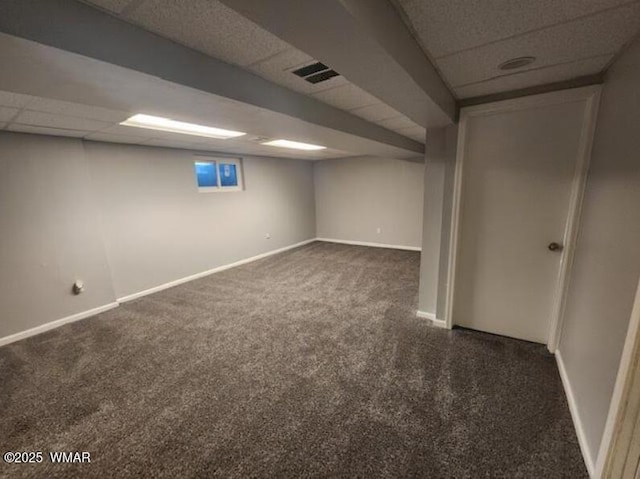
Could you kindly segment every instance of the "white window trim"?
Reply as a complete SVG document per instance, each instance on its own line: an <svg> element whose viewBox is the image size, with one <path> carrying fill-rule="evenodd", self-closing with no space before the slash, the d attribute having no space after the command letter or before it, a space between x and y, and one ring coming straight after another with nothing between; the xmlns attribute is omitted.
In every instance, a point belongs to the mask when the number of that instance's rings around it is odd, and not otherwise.
<svg viewBox="0 0 640 479"><path fill-rule="evenodd" d="M199 155L194 157L194 163L214 163L216 168L216 174L218 186L212 187L198 187L196 177L196 186L199 193L226 193L244 191L244 181L242 165L242 158L202 156ZM231 187L225 187L221 186L221 177L219 168L221 163L230 164L235 165L238 185Z"/></svg>

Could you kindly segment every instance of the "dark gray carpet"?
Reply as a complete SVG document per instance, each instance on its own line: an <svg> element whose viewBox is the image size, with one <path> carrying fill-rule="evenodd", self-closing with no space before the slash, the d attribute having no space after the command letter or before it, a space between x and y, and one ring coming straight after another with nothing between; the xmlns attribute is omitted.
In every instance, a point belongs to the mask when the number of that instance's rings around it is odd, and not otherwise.
<svg viewBox="0 0 640 479"><path fill-rule="evenodd" d="M114 310L5 347L0 348L0 451L90 451L92 463L75 465L0 465L2 477L234 477L292 477L587 478L554 359L543 346L464 330L447 331L432 328L416 317L419 253L323 243L313 244L139 299Z"/></svg>

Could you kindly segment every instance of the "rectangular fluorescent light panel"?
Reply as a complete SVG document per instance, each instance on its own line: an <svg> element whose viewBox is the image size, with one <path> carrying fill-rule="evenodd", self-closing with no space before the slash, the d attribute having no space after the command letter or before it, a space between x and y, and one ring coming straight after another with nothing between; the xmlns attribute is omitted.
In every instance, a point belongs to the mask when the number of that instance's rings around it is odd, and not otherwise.
<svg viewBox="0 0 640 479"><path fill-rule="evenodd" d="M274 140L262 143L264 145L293 149L304 150L321 150L326 149L326 147L317 145L293 141L282 139Z"/></svg>
<svg viewBox="0 0 640 479"><path fill-rule="evenodd" d="M142 114L137 114L119 124L127 126L164 131L190 135L220 139L225 139L237 137L245 135L247 133L223 129L178 121L165 118Z"/></svg>

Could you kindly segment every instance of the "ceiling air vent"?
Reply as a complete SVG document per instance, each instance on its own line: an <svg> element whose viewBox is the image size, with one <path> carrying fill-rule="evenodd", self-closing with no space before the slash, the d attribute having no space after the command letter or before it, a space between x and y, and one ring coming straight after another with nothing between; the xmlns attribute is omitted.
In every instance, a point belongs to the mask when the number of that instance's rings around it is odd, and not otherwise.
<svg viewBox="0 0 640 479"><path fill-rule="evenodd" d="M310 83L315 84L322 82L339 75L338 73L322 63L316 62L297 69L292 71L292 73Z"/></svg>

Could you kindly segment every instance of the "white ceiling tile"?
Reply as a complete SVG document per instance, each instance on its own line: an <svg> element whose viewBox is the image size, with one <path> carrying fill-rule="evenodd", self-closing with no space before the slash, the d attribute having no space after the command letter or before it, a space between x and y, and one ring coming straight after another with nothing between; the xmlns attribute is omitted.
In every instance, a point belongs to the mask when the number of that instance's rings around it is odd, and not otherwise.
<svg viewBox="0 0 640 479"><path fill-rule="evenodd" d="M46 135L70 137L82 137L89 133L88 131L58 128L52 128L14 123L11 123L7 129L11 131L18 132L38 134Z"/></svg>
<svg viewBox="0 0 640 479"><path fill-rule="evenodd" d="M351 156L358 156L351 152L330 148L318 151L300 151L283 148L264 146L259 143L248 141L232 143L233 142L222 141L218 144L182 142L172 140L156 139L152 139L142 144L151 146L181 148L191 150L207 151L213 153L226 153L241 156L249 155L282 158L293 158L310 160Z"/></svg>
<svg viewBox="0 0 640 479"><path fill-rule="evenodd" d="M48 113L25 110L13 121L22 124L57 128L81 130L88 131L93 131L108 127L109 123L96 120L92 120L59 115Z"/></svg>
<svg viewBox="0 0 640 479"><path fill-rule="evenodd" d="M495 43L440 59L436 62L441 71L450 84L454 87L492 78L505 73L498 69L498 65L511 58L523 56L534 56L538 58L531 66L536 68L574 61L617 52L640 28L640 2L632 5L613 10L580 20L520 36L506 41ZM599 72L595 70L589 73Z"/></svg>
<svg viewBox="0 0 640 479"><path fill-rule="evenodd" d="M629 0L490 0L400 0L396 0L403 10L423 46L435 58L523 33L573 19L627 3Z"/></svg>
<svg viewBox="0 0 640 479"><path fill-rule="evenodd" d="M12 120L16 114L20 111L18 108L4 107L0 106L0 121L5 122Z"/></svg>
<svg viewBox="0 0 640 479"><path fill-rule="evenodd" d="M131 116L130 112L117 111L100 107L92 106L45 98L36 98L33 102L29 104L29 110L52 113L54 114L106 121L109 122L121 122Z"/></svg>
<svg viewBox="0 0 640 479"><path fill-rule="evenodd" d="M375 122L383 127L388 129L395 130L414 127L419 126L408 118L404 116L394 118L386 119Z"/></svg>
<svg viewBox="0 0 640 479"><path fill-rule="evenodd" d="M154 135L151 134L153 130L116 124L100 130L95 133L123 136L128 136L140 138L150 138Z"/></svg>
<svg viewBox="0 0 640 479"><path fill-rule="evenodd" d="M99 7L117 14L119 14L130 4L132 0L80 0L86 3Z"/></svg>
<svg viewBox="0 0 640 479"><path fill-rule="evenodd" d="M199 144L195 143L189 148L196 150L209 152L214 153L218 152L243 154L243 150L238 148L232 147L225 147L227 146L222 147L213 145L205 144Z"/></svg>
<svg viewBox="0 0 640 479"><path fill-rule="evenodd" d="M316 84L312 84L293 74L292 71L315 61L312 57L294 48L290 47L274 56L248 66L249 70L268 80L296 91L309 94L334 88L349 83L341 75Z"/></svg>
<svg viewBox="0 0 640 479"><path fill-rule="evenodd" d="M248 65L287 49L290 46L280 39L216 0L145 0L140 7L134 9L130 14L125 13L126 19L155 33L229 63L241 65Z"/></svg>
<svg viewBox="0 0 640 479"><path fill-rule="evenodd" d="M350 154L339 150L330 149L315 151L301 151L289 150L281 148L267 146L263 147L254 147L254 148L251 154L274 157L295 158L306 159L311 160L337 157L342 156L347 156Z"/></svg>
<svg viewBox="0 0 640 479"><path fill-rule="evenodd" d="M151 139L141 144L148 146L152 146L168 148L176 148L190 150L206 151L212 153L225 153L241 155L248 154L258 154L254 145L246 145L243 149L235 146L215 145L195 142L161 139Z"/></svg>
<svg viewBox="0 0 640 479"><path fill-rule="evenodd" d="M175 140L177 139L165 139L159 138L157 139L151 139L143 142L142 144L147 145L160 146L180 148L193 149L194 145L194 142Z"/></svg>
<svg viewBox="0 0 640 479"><path fill-rule="evenodd" d="M239 143L237 142L228 142L224 140L220 140L216 143L212 142L192 142L194 148L215 151L220 151L224 148L224 151L236 151L238 152L245 151L247 147L253 146L254 144L250 142Z"/></svg>
<svg viewBox="0 0 640 479"><path fill-rule="evenodd" d="M383 103L376 104L352 110L350 112L365 119L370 121L375 122L392 118L396 118L402 115L392 108L387 105Z"/></svg>
<svg viewBox="0 0 640 479"><path fill-rule="evenodd" d="M88 140L118 143L133 144L140 144L146 141L150 138L134 137L126 135L119 135L97 132L85 136L84 138Z"/></svg>
<svg viewBox="0 0 640 479"><path fill-rule="evenodd" d="M347 83L344 85L312 94L313 97L326 103L344 110L350 110L378 103L381 103L377 98L351 83Z"/></svg>
<svg viewBox="0 0 640 479"><path fill-rule="evenodd" d="M208 151L222 151L235 154L239 156L245 155L268 156L263 150L265 148L258 144L247 144L240 147L236 146L226 147L224 149L216 148L212 148ZM271 152L271 156L273 156L273 152Z"/></svg>
<svg viewBox="0 0 640 479"><path fill-rule="evenodd" d="M297 86L297 90L303 93L310 94L323 91L329 89L348 84L349 83L343 76L339 75L315 84L310 83L303 79L300 79L301 81L299 85ZM288 72L286 72L290 75L295 77L296 76Z"/></svg>
<svg viewBox="0 0 640 479"><path fill-rule="evenodd" d="M314 61L313 57L293 47L289 46L289 47L273 56L256 62L248 66L249 69L259 73L270 74L291 70Z"/></svg>
<svg viewBox="0 0 640 479"><path fill-rule="evenodd" d="M146 134L149 138L154 139L174 140L182 142L199 143L207 142L208 143L223 143L230 140L210 138L201 136L156 130L146 129Z"/></svg>
<svg viewBox="0 0 640 479"><path fill-rule="evenodd" d="M4 91L0 91L0 106L22 108L26 106L35 99L33 96L10 92Z"/></svg>
<svg viewBox="0 0 640 479"><path fill-rule="evenodd" d="M613 57L611 54L599 57L551 67L514 74L453 89L455 93L459 98L467 98L514 90L561 81L567 80L588 74L594 71L598 71L608 64Z"/></svg>

